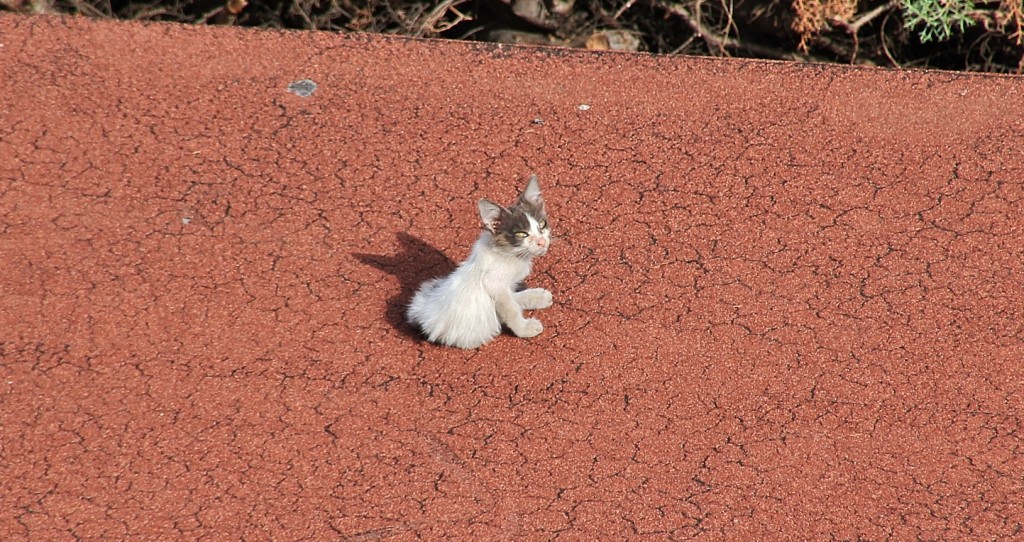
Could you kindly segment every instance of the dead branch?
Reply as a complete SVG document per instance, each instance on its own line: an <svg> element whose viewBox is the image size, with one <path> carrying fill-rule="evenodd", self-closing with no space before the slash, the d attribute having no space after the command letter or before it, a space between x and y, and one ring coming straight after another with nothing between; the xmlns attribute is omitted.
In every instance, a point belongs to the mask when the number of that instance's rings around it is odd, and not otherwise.
<svg viewBox="0 0 1024 542"><path fill-rule="evenodd" d="M457 10L455 6L463 3L467 0L445 0L439 4L425 16L419 27L417 34L421 34L425 31L429 33L438 34L447 30L464 21L473 19L472 15L467 15ZM451 21L439 22L449 11L455 15L455 19Z"/></svg>
<svg viewBox="0 0 1024 542"><path fill-rule="evenodd" d="M754 43L742 41L728 36L724 36L706 27L690 13L686 7L680 4L662 2L655 0L650 4L682 19L696 35L702 38L711 50L718 50L720 54L725 55L727 49L742 49L760 56L777 59L806 62L809 58L796 53L791 53Z"/></svg>
<svg viewBox="0 0 1024 542"><path fill-rule="evenodd" d="M848 22L837 19L831 20L832 24L842 27L850 33L855 36L864 25L868 24L881 15L890 10L897 8L900 4L900 0L892 0L889 2L879 6L865 13L853 22Z"/></svg>

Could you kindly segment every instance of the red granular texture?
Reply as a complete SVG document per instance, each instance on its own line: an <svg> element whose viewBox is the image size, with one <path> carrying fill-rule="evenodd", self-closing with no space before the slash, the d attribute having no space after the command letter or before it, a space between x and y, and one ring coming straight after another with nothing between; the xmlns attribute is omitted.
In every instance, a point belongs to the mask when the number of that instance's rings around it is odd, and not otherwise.
<svg viewBox="0 0 1024 542"><path fill-rule="evenodd" d="M351 35L309 34L1 15L0 28L0 529L6 540L138 539L355 540L732 539L992 540L1020 536L1024 519L1021 415L1024 397L1024 91L1019 78L533 49ZM505 335L475 352L425 344L402 321L403 304L421 280L445 272L465 256L478 231L475 203L480 196L509 201L530 173L539 173L557 237L548 256L536 260L531 283L554 291L556 305L540 313L546 331L531 341ZM308 98L287 91L303 78L317 85Z"/></svg>

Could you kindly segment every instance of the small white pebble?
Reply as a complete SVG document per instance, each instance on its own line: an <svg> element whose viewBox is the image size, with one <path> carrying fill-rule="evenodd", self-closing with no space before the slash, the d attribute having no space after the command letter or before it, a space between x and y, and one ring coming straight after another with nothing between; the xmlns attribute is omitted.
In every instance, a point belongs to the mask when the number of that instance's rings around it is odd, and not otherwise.
<svg viewBox="0 0 1024 542"><path fill-rule="evenodd" d="M584 111L585 111L589 110L591 106L587 104L580 104L578 107L579 110Z"/></svg>

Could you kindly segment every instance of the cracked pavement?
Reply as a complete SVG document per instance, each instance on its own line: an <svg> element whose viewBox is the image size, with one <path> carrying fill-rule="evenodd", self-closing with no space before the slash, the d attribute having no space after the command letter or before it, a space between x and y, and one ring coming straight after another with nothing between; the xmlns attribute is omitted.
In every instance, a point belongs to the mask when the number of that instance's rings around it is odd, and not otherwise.
<svg viewBox="0 0 1024 542"><path fill-rule="evenodd" d="M241 540L637 539L990 540L1024 536L1024 90L1021 78L695 58L668 58L375 37L0 15L0 529L8 540L184 539ZM478 351L464 351L425 344L401 321L402 306L419 282L461 262L477 234L475 199L509 200L531 172L540 174L557 239L528 281L555 293L542 336L526 341L505 334Z"/></svg>

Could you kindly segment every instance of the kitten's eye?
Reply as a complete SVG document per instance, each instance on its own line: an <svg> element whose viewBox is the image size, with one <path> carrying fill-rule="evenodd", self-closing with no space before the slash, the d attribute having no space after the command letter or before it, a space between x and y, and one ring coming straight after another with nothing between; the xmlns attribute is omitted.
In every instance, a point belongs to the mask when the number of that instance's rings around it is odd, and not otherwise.
<svg viewBox="0 0 1024 542"><path fill-rule="evenodd" d="M547 224L546 220L542 220L539 224L539 229L543 230L547 228L548 224Z"/></svg>
<svg viewBox="0 0 1024 542"><path fill-rule="evenodd" d="M528 237L528 233L523 231L518 231L514 234L516 238L522 239Z"/></svg>

